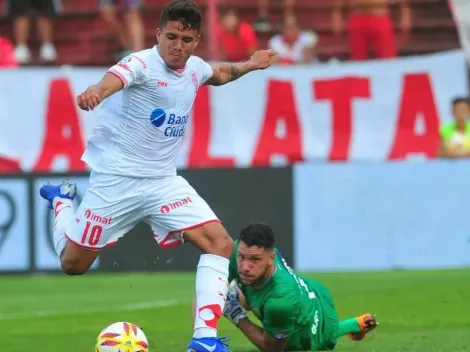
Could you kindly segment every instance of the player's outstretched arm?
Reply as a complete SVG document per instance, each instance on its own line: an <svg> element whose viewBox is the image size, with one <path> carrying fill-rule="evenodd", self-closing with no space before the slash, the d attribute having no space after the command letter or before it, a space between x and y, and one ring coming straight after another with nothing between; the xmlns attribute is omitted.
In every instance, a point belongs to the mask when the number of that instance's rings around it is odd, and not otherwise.
<svg viewBox="0 0 470 352"><path fill-rule="evenodd" d="M243 63L220 63L212 66L213 74L211 78L205 83L206 85L219 86L223 85L238 79L244 75L252 71L265 69L271 66L276 61L277 52L271 49L267 50L260 50L255 52L249 60Z"/></svg>
<svg viewBox="0 0 470 352"><path fill-rule="evenodd" d="M87 88L84 92L77 96L77 103L82 110L94 110L103 100L120 90L124 87L122 80L114 74L108 72L104 76L100 82Z"/></svg>
<svg viewBox="0 0 470 352"><path fill-rule="evenodd" d="M272 336L268 333L262 328L252 322L248 318L244 318L239 320L238 327L249 340L259 349L264 352L282 352L286 346L289 338L278 339Z"/></svg>
<svg viewBox="0 0 470 352"><path fill-rule="evenodd" d="M284 323L291 324L290 318L284 319L285 315L289 316L285 310L282 311L283 319L278 319L281 323L282 326L277 328L275 327L272 329L275 334L272 334L261 327L255 324L248 319L245 308L242 305L245 300L241 300L243 296L242 292L238 289L236 285L232 285L227 295L227 298L223 313L225 317L241 330L246 337L260 350L264 352L282 352L289 341L288 329L285 328ZM265 326L265 319L268 324L272 318L272 305L268 305L268 310L263 322L263 326Z"/></svg>

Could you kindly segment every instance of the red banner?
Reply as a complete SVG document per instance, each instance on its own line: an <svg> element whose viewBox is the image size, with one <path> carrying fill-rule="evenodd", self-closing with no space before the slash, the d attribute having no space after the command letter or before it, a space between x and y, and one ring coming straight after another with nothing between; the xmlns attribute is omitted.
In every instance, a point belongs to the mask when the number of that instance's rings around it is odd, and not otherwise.
<svg viewBox="0 0 470 352"><path fill-rule="evenodd" d="M436 156L439 144L438 130L440 122L450 119L450 102L454 96L467 94L467 86L464 55L459 51L416 58L349 64L289 68L279 67L250 74L237 81L222 87L204 87L199 90L188 132L185 136L178 163L179 168L212 167L238 167L289 164L305 160L330 160L337 161L360 160L395 160L417 155L432 158ZM81 112L76 105L75 95L101 78L104 69L73 69L25 69L0 71L0 120L0 171L84 171L86 166L80 159L86 145L86 137L93 127L96 117L93 112Z"/></svg>

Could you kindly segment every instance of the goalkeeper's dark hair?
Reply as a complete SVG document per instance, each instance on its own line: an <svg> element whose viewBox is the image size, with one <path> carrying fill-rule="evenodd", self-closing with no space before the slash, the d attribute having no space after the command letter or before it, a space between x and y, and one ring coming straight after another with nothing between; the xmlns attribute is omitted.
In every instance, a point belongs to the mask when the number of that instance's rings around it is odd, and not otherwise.
<svg viewBox="0 0 470 352"><path fill-rule="evenodd" d="M195 29L199 34L201 29L202 17L201 13L197 5L191 0L173 0L164 8L160 18L160 25L162 28L170 21L176 21L180 22L183 26L183 30L190 29Z"/></svg>
<svg viewBox="0 0 470 352"><path fill-rule="evenodd" d="M258 247L273 250L275 242L274 233L272 229L269 225L262 223L252 223L243 229L240 233L239 237L239 241L245 243L249 247L254 246Z"/></svg>

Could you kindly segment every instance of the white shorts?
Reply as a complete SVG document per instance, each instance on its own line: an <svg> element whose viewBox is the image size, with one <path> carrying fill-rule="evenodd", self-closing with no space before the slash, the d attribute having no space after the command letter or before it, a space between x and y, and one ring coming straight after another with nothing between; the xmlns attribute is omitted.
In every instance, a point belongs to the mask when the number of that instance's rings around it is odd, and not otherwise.
<svg viewBox="0 0 470 352"><path fill-rule="evenodd" d="M151 226L156 240L161 247L168 247L182 243L182 235L184 231L212 222L220 222L212 210L183 177L177 176L160 179L147 179L101 174L91 172L89 186L76 213L76 219L69 226L66 231L66 235L69 240L82 247L93 250L98 250L114 244L140 221L146 222Z"/></svg>

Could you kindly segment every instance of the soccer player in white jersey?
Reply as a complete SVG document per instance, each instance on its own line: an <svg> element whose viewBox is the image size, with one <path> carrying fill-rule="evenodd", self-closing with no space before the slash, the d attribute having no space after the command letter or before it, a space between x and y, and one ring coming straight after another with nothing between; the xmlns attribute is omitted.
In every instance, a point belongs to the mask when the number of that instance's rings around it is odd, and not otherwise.
<svg viewBox="0 0 470 352"><path fill-rule="evenodd" d="M91 168L89 186L78 209L74 209L72 201L76 194L76 185L65 181L60 185L45 184L40 191L41 196L48 201L55 214L54 243L63 271L69 275L80 275L87 271L105 246L112 245L139 222L144 221L150 224L156 240L161 247L168 247L187 241L203 251L197 268L196 285L197 307L193 338L186 350L193 352L227 352L226 346L217 336L217 324L223 310L227 291L229 257L233 249L233 241L209 206L188 183L176 173L176 155L186 129L192 107L199 87L204 84L218 86L231 82L252 71L269 68L277 54L271 50L258 51L245 63L211 65L192 55L200 39L201 13L192 0L173 0L163 11L157 31L158 44L152 48L132 54L113 66L97 84L91 86L76 98L82 110L94 110L99 105L97 123L89 138L86 150L82 158Z"/></svg>

